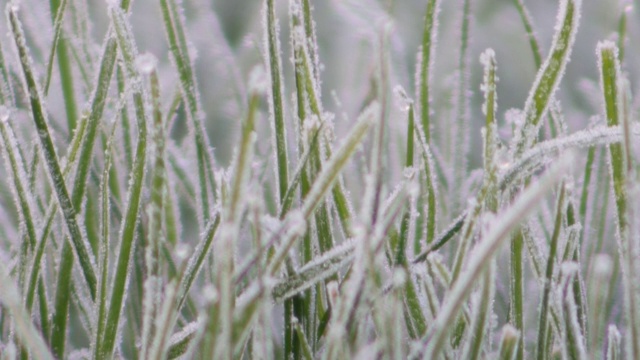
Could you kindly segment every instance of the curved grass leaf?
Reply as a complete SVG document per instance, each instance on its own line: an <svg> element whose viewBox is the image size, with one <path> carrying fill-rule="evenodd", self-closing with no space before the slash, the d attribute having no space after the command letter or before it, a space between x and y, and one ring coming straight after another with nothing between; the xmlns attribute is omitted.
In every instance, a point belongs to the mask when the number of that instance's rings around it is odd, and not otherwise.
<svg viewBox="0 0 640 360"><path fill-rule="evenodd" d="M553 96L557 89L564 72L570 56L579 22L582 0L562 0L560 4L555 33L549 55L541 66L535 80L524 107L524 123L522 127L517 133L514 139L514 158L518 158L535 142L542 117L547 113Z"/></svg>

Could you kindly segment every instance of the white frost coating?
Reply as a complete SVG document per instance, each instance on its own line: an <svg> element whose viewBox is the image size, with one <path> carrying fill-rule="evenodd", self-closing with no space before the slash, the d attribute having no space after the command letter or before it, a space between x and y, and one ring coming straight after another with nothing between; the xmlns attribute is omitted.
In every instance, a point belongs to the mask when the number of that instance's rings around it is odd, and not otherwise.
<svg viewBox="0 0 640 360"><path fill-rule="evenodd" d="M182 261L186 260L189 256L190 250L191 247L187 244L181 243L176 246L175 251L176 257L178 261Z"/></svg>
<svg viewBox="0 0 640 360"><path fill-rule="evenodd" d="M137 68L140 73L147 75L151 74L156 69L158 62L157 58L152 54L147 52L140 55L136 58L135 63Z"/></svg>
<svg viewBox="0 0 640 360"><path fill-rule="evenodd" d="M561 264L560 270L562 275L565 276L572 276L578 273L580 269L580 268L579 264L573 261L566 261Z"/></svg>
<svg viewBox="0 0 640 360"><path fill-rule="evenodd" d="M8 121L10 114L10 110L6 106L0 105L0 122L4 123L8 122Z"/></svg>
<svg viewBox="0 0 640 360"><path fill-rule="evenodd" d="M39 331L35 327L30 316L22 306L21 299L18 288L9 274L4 264L0 262L0 287L3 291L0 291L0 302L8 311L12 316L12 324L18 336L23 344L32 351L32 355L36 358L41 359L54 359Z"/></svg>
<svg viewBox="0 0 640 360"><path fill-rule="evenodd" d="M600 279L608 279L612 272L613 268L613 263L609 255L605 254L599 254L594 257L593 264L593 270L594 276Z"/></svg>
<svg viewBox="0 0 640 360"><path fill-rule="evenodd" d="M447 329L450 322L454 319L472 287L475 282L505 241L509 238L508 235L517 224L530 213L552 187L565 171L566 167L574 160L574 156L569 154L562 157L547 173L543 178L527 187L515 201L512 206L502 211L498 217L500 221L495 223L489 231L470 252L471 256L465 269L461 274L458 280L443 301L443 305L435 320L431 331L432 337L426 336L430 339L426 356L430 358L437 356L448 335Z"/></svg>
<svg viewBox="0 0 640 360"><path fill-rule="evenodd" d="M481 90L484 94L485 101L482 105L482 111L485 116L487 115L487 101L489 101L489 94L491 93L495 94L492 100L492 105L495 112L497 100L497 96L495 96L496 88L496 83L498 82L498 78L496 74L496 66L495 53L493 49L487 48L480 56L480 62L484 68L484 72L483 81L480 87Z"/></svg>
<svg viewBox="0 0 640 360"><path fill-rule="evenodd" d="M550 52L537 74L533 85L525 103L524 110L527 120L524 127L516 133L513 150L516 156L520 156L522 152L529 148L534 141L543 118L550 106L554 95L564 74L565 69L570 57L580 18L582 0L563 0L560 4L555 27L555 32ZM573 12L569 15L569 7L573 7ZM554 74L558 74L553 79L548 77ZM542 104L542 109L537 108Z"/></svg>
<svg viewBox="0 0 640 360"><path fill-rule="evenodd" d="M633 5L629 2L631 1L625 1L626 5L624 7L624 11L627 15L631 13L634 9Z"/></svg>
<svg viewBox="0 0 640 360"><path fill-rule="evenodd" d="M209 284L205 285L202 291L202 295L205 301L209 303L213 303L217 301L219 297L219 294L217 290L213 284Z"/></svg>
<svg viewBox="0 0 640 360"><path fill-rule="evenodd" d="M619 126L615 127L600 126L576 132L570 135L542 142L523 154L519 160L514 164L509 166L507 170L502 173L499 181L501 188L518 177L524 176L531 171L549 162L555 156L564 150L572 148L582 148L597 145L604 145L618 142L622 140L622 134ZM640 136L640 124L633 124L631 127L631 133L636 137Z"/></svg>
<svg viewBox="0 0 640 360"><path fill-rule="evenodd" d="M408 278L407 273L405 269L401 267L399 267L394 269L392 276L392 283L393 287L398 288L402 288L405 284Z"/></svg>
<svg viewBox="0 0 640 360"><path fill-rule="evenodd" d="M10 5L11 11L16 12L18 12L20 9L21 4L22 0L12 0L10 3Z"/></svg>
<svg viewBox="0 0 640 360"><path fill-rule="evenodd" d="M116 8L120 7L120 0L106 0L107 6L109 6L111 8Z"/></svg>
<svg viewBox="0 0 640 360"><path fill-rule="evenodd" d="M265 71L263 67L257 64L251 71L249 77L248 87L250 93L267 94L269 91L269 80L268 75Z"/></svg>
<svg viewBox="0 0 640 360"><path fill-rule="evenodd" d="M307 227L307 223L304 215L300 210L296 210L290 212L288 216L289 221L288 226L289 224L289 231L292 236L304 236Z"/></svg>

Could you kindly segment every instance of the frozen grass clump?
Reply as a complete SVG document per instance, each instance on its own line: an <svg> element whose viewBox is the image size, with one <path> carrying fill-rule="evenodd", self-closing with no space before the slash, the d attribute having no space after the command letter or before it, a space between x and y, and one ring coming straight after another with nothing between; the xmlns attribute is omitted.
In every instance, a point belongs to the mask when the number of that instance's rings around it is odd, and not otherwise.
<svg viewBox="0 0 640 360"><path fill-rule="evenodd" d="M640 358L640 221L638 96L634 95L639 50L625 43L637 31L631 7L624 1L560 0L558 6L490 1L359 1L263 0L209 4L204 0L108 1L96 5L84 0L51 0L46 7L38 0L5 0L0 43L0 149L3 161L0 195L0 358L5 359L176 359L317 359L410 359ZM591 34L608 28L587 46L581 34ZM601 19L603 5L616 18ZM517 66L533 66L514 77Z"/></svg>

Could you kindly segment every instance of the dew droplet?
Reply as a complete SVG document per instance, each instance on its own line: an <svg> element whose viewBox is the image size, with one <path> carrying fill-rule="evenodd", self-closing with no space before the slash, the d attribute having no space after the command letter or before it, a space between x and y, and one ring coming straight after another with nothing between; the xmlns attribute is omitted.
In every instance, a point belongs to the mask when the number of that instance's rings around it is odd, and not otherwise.
<svg viewBox="0 0 640 360"><path fill-rule="evenodd" d="M396 98L396 102L401 111L405 112L409 111L410 108L413 102L412 101L408 96L406 92L402 86L398 85L393 89Z"/></svg>

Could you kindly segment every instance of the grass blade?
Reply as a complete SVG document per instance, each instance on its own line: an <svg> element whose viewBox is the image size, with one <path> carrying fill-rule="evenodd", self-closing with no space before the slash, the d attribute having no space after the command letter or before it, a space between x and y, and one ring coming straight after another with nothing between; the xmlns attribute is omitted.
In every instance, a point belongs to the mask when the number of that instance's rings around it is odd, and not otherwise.
<svg viewBox="0 0 640 360"><path fill-rule="evenodd" d="M121 310L129 275L130 260L132 253L136 227L138 222L145 168L147 147L146 112L143 96L142 89L137 88L133 95L137 121L138 136L132 169L125 215L121 228L120 237L120 246L111 291L111 296L105 326L105 331L102 337L101 346L99 353L101 357L111 357L115 346L120 319ZM136 53L135 45L123 11L118 8L110 8L110 15L117 37L118 46L122 54L129 77L139 79L138 70L135 65Z"/></svg>
<svg viewBox="0 0 640 360"><path fill-rule="evenodd" d="M54 58L57 54L58 62L58 66L67 116L68 131L71 133L76 129L77 109L74 89L73 74L70 65L71 63L67 48L67 42L62 33L62 26L65 12L68 0L50 0L52 17L55 13L53 20L54 26L54 33L53 42L47 64L47 75L44 87L44 94L46 97L49 91Z"/></svg>
<svg viewBox="0 0 640 360"><path fill-rule="evenodd" d="M436 317L432 328L426 337L428 340L427 356L433 358L439 354L448 335L451 325L471 288L471 284L477 279L500 247L509 237L509 233L514 230L518 223L531 212L533 206L539 202L542 195L546 193L561 175L564 169L570 162L572 156L565 156L549 170L546 176L538 181L534 186L530 186L516 199L511 207L504 211L504 216L498 216L501 220L492 227L474 250L474 256L470 258L464 273L452 288L444 302L443 307ZM414 353L412 359L420 354L419 350L418 354Z"/></svg>
<svg viewBox="0 0 640 360"><path fill-rule="evenodd" d="M553 96L557 89L564 72L570 56L579 22L582 0L564 0L560 2L555 35L553 39L550 53L540 68L532 89L525 103L524 110L525 122L514 138L514 158L519 158L525 150L531 147L537 137L540 121L547 112Z"/></svg>
<svg viewBox="0 0 640 360"><path fill-rule="evenodd" d="M616 231L622 267L625 302L625 309L628 329L630 338L628 342L628 357L633 358L640 356L640 321L638 317L637 300L637 282L634 276L636 267L632 255L636 250L630 234L628 214L628 195L627 184L631 160L626 149L628 142L629 127L624 126L626 121L623 106L623 93L621 73L617 47L614 43L607 41L598 44L597 52L600 68L600 74L604 103L604 108L608 127L622 125L623 131L623 143L609 144L609 159L610 167L609 171L611 178L616 207L617 225Z"/></svg>
<svg viewBox="0 0 640 360"><path fill-rule="evenodd" d="M424 28L420 53L419 69L420 111L422 124L425 134L425 140L430 144L431 134L431 127L430 114L431 110L430 103L430 87L435 57L436 40L438 32L438 14L440 10L440 0L429 0L427 4L424 22Z"/></svg>
<svg viewBox="0 0 640 360"><path fill-rule="evenodd" d="M274 4L275 0L266 0L265 14L266 18L266 43L270 74L271 90L270 92L271 96L269 104L270 109L270 113L273 117L272 136L272 141L276 154L276 172L277 186L279 190L279 199L282 204L288 187L288 162L287 153L286 130L284 120L284 106L282 96L283 90L282 67L281 63L280 46L278 36L279 31L276 18Z"/></svg>
<svg viewBox="0 0 640 360"><path fill-rule="evenodd" d="M40 94L27 50L23 31L14 8L10 3L7 7L7 14L20 59L27 91L30 95L30 103L33 119L38 132L42 151L49 171L49 175L66 222L68 231L72 241L91 295L95 298L96 288L95 261L89 251L85 240L78 225L76 217L76 207L69 195L50 133L45 111L43 107Z"/></svg>
<svg viewBox="0 0 640 360"><path fill-rule="evenodd" d="M30 351L33 355L40 359L53 360L54 356L50 351L44 339L31 321L29 313L22 307L20 294L17 287L9 275L4 264L0 263L0 286L3 290L0 294L0 301L8 311L12 314L12 318L15 330L19 339Z"/></svg>
<svg viewBox="0 0 640 360"><path fill-rule="evenodd" d="M502 337L500 343L500 347L498 352L500 360L511 360L515 359L519 342L518 338L520 337L519 331L508 324L503 327L502 332Z"/></svg>
<svg viewBox="0 0 640 360"><path fill-rule="evenodd" d="M550 315L549 303L550 301L554 270L558 248L558 243L562 226L562 219L565 196L565 185L561 184L556 207L556 216L554 226L553 234L551 238L548 258L546 267L539 319L537 346L537 358L542 359L546 357L547 345L546 341L548 337L547 333L548 327L548 319Z"/></svg>
<svg viewBox="0 0 640 360"><path fill-rule="evenodd" d="M201 206L200 219L205 222L212 216L209 204L209 191L207 185L207 178L213 180L213 175L209 170L212 163L211 155L208 148L208 142L203 124L203 115L198 93L198 87L184 32L184 22L175 0L160 0L160 2L165 30L168 38L172 58L178 71L183 100L187 107L187 112L190 122L191 130L195 139L196 153L198 166L199 194L197 198Z"/></svg>

